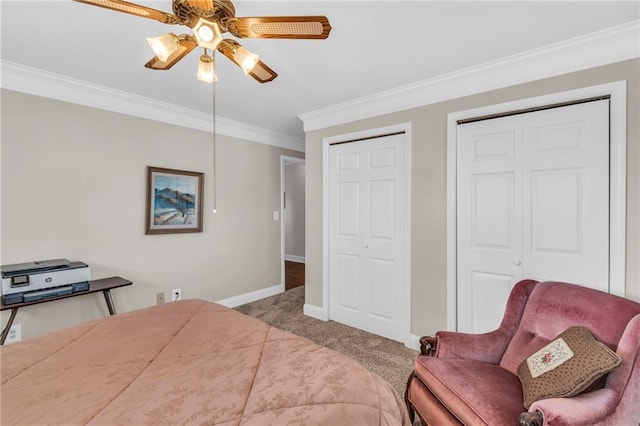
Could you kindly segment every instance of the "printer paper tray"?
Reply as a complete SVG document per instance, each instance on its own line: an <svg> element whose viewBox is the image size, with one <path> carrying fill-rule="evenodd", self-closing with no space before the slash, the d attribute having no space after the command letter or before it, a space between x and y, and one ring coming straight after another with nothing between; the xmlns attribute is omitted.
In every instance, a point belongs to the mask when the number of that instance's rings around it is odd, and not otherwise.
<svg viewBox="0 0 640 426"><path fill-rule="evenodd" d="M3 305L9 305L17 303L25 303L64 296L74 293L89 290L89 282L80 282L63 286L32 291L28 292L3 295L2 299Z"/></svg>

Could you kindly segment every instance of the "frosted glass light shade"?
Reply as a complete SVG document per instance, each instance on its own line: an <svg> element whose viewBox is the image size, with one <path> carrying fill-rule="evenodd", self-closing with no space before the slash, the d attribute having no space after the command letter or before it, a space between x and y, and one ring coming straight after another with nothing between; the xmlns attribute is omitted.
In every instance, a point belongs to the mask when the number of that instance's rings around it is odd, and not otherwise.
<svg viewBox="0 0 640 426"><path fill-rule="evenodd" d="M178 49L179 45L179 39L175 34L171 33L167 33L157 37L151 38L146 38L151 48L156 55L162 62L166 62L171 55Z"/></svg>
<svg viewBox="0 0 640 426"><path fill-rule="evenodd" d="M199 18L195 25L192 28L194 35L196 38L198 46L215 51L223 38L219 27L216 22L207 20L203 18Z"/></svg>
<svg viewBox="0 0 640 426"><path fill-rule="evenodd" d="M211 28L211 27L202 25L198 30L198 34L200 38L204 41L210 42L214 38L214 34Z"/></svg>
<svg viewBox="0 0 640 426"><path fill-rule="evenodd" d="M199 65L197 75L198 80L210 83L217 81L217 77L215 73L214 63L212 58L208 54L204 54L200 56Z"/></svg>
<svg viewBox="0 0 640 426"><path fill-rule="evenodd" d="M237 62L243 70L245 74L248 74L255 66L259 60L259 56L249 51L241 46L236 48L234 52L234 57Z"/></svg>

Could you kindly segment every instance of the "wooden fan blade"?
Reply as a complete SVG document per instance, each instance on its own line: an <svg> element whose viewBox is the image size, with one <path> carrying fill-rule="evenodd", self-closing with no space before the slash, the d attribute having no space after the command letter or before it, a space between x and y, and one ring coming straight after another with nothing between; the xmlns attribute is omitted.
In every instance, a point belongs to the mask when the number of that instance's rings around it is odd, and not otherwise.
<svg viewBox="0 0 640 426"><path fill-rule="evenodd" d="M252 70L248 74L261 83L269 82L273 80L277 77L277 73L260 60L258 61ZM218 51L220 52L238 66L242 68L236 60L234 56L234 50L239 47L241 47L241 45L235 41L230 39L224 39L218 46Z"/></svg>
<svg viewBox="0 0 640 426"><path fill-rule="evenodd" d="M277 73L274 71L260 60L259 60L253 69L248 74L261 83L265 83L269 82L273 80L277 77Z"/></svg>
<svg viewBox="0 0 640 426"><path fill-rule="evenodd" d="M166 62L161 61L157 56L155 56L145 64L145 67L157 70L168 70L196 47L197 47L197 43L195 37L183 33L182 35L178 36L179 42L179 48L168 58Z"/></svg>
<svg viewBox="0 0 640 426"><path fill-rule="evenodd" d="M179 24L181 23L176 16L168 13L144 6L121 0L74 0L74 1L91 5L97 6L116 11L151 19L168 24Z"/></svg>
<svg viewBox="0 0 640 426"><path fill-rule="evenodd" d="M241 38L271 38L294 39L326 39L331 29L328 19L324 16L276 16L274 17L237 17L231 18L227 21L228 31L235 36Z"/></svg>

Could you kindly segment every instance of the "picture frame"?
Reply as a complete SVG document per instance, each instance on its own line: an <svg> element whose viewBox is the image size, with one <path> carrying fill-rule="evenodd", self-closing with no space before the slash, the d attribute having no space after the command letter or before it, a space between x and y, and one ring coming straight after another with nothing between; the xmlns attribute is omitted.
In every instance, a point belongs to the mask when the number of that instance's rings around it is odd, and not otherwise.
<svg viewBox="0 0 640 426"><path fill-rule="evenodd" d="M204 173L147 166L147 197L145 222L146 226L146 234L161 234L180 233L203 232L203 181Z"/></svg>

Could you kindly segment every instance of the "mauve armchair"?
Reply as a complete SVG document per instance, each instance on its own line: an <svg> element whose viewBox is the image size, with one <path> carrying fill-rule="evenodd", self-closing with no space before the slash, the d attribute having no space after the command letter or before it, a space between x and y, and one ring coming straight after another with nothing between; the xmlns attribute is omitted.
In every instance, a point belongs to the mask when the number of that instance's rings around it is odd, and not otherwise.
<svg viewBox="0 0 640 426"><path fill-rule="evenodd" d="M504 317L498 330L482 334L473 334L441 331L421 339L421 354L416 358L413 371L408 380L405 398L411 419L417 414L423 424L436 426L447 425L551 425L587 425L640 426L640 304L631 300L573 284L524 280L514 286L507 303ZM553 340L566 329L573 326L583 326L588 328L594 338L614 350L622 363L584 392L572 397L542 399L533 403L527 411L523 404L522 385L517 375L518 366L529 356Z"/></svg>

